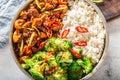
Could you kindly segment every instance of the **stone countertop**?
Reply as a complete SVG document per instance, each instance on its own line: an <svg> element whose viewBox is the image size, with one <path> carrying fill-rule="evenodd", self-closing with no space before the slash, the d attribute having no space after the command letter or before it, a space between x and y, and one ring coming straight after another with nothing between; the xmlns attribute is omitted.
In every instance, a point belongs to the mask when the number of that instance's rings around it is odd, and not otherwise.
<svg viewBox="0 0 120 80"><path fill-rule="evenodd" d="M109 29L108 27L109 37L109 44L107 56L104 62L100 68L89 80L120 80L120 69L119 71L120 65L120 52L119 54L120 50L120 18L116 18L118 19L115 19L111 21L108 22L108 25ZM30 80L25 74L24 75L17 66L15 62L12 57L9 47L8 45L7 47L6 47L2 49L0 49L0 80Z"/></svg>

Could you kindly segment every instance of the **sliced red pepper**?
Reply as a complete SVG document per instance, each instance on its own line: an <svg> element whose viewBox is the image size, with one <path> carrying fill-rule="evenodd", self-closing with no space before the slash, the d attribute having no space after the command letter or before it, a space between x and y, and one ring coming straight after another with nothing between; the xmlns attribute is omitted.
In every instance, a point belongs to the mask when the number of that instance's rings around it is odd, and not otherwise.
<svg viewBox="0 0 120 80"><path fill-rule="evenodd" d="M52 36L52 31L53 30L50 29L46 30L46 31L48 38L51 38Z"/></svg>
<svg viewBox="0 0 120 80"><path fill-rule="evenodd" d="M87 42L85 41L77 41L79 42L74 42L75 45L82 46L87 46Z"/></svg>
<svg viewBox="0 0 120 80"><path fill-rule="evenodd" d="M77 25L76 30L81 33L85 33L88 32L88 29L84 27L78 26Z"/></svg>
<svg viewBox="0 0 120 80"><path fill-rule="evenodd" d="M62 0L58 0L58 4L61 5L66 5L68 3L66 1Z"/></svg>
<svg viewBox="0 0 120 80"><path fill-rule="evenodd" d="M78 53L71 48L67 49L72 53L73 56L77 58L81 58L81 54Z"/></svg>
<svg viewBox="0 0 120 80"><path fill-rule="evenodd" d="M39 46L39 50L42 50L45 45L47 41L42 42Z"/></svg>
<svg viewBox="0 0 120 80"><path fill-rule="evenodd" d="M57 70L59 68L55 67L50 69L46 72L51 73Z"/></svg>
<svg viewBox="0 0 120 80"><path fill-rule="evenodd" d="M65 29L62 33L61 39L62 38L66 38L70 31L70 29L66 30Z"/></svg>
<svg viewBox="0 0 120 80"><path fill-rule="evenodd" d="M38 37L37 33L34 37L36 40Z"/></svg>

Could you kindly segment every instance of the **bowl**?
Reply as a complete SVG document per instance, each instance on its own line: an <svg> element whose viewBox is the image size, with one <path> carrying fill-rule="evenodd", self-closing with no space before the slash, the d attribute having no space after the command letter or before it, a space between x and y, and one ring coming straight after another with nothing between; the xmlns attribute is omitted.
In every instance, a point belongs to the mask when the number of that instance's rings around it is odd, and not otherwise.
<svg viewBox="0 0 120 80"><path fill-rule="evenodd" d="M103 62L104 61L107 54L108 43L109 41L107 29L107 26L106 21L102 13L98 7L97 7L95 3L93 3L89 0L84 0L93 7L102 19L103 20L103 24L106 31L105 38L105 40L104 49L100 59L98 63L94 68L91 73L90 73L82 78L81 80L85 80L91 78L89 77L93 76L93 73L94 75L97 70L98 72L98 70L101 66ZM15 62L16 62L16 64L23 73L31 79L33 79L29 73L22 68L17 58L17 54L16 56L14 49L13 48L13 44L12 37L14 28L13 30L13 28L15 20L18 18L19 14L21 11L22 10L27 7L28 4L34 0L29 0L25 3L26 4L22 6L19 10L15 16L13 20L10 28L9 43L11 51L13 57Z"/></svg>

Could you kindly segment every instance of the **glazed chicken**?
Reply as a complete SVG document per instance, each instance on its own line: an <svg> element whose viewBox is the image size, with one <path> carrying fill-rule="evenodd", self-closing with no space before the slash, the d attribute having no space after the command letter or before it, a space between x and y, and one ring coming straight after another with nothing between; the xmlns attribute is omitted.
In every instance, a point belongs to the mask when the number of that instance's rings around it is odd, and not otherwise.
<svg viewBox="0 0 120 80"><path fill-rule="evenodd" d="M63 18L65 14L68 9L68 6L66 0L34 0L34 1L30 3L28 7L20 12L19 16L16 20L14 24L13 39L13 43L18 47L14 47L14 51L15 49L16 53L19 53L18 56L20 58L20 62L22 62L22 59L31 57L34 53L42 49L45 44L45 41L49 38L58 36L59 32L62 28L63 27L62 18Z"/></svg>

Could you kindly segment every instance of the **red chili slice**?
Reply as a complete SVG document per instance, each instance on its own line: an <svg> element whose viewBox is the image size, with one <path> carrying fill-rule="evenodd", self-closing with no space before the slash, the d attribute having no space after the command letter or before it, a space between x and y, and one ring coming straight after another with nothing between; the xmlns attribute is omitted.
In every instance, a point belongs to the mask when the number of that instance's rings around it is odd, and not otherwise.
<svg viewBox="0 0 120 80"><path fill-rule="evenodd" d="M48 38L51 38L52 36L52 30L49 29L47 30L46 31Z"/></svg>
<svg viewBox="0 0 120 80"><path fill-rule="evenodd" d="M46 72L51 73L57 70L59 68L55 67L50 69Z"/></svg>
<svg viewBox="0 0 120 80"><path fill-rule="evenodd" d="M47 41L42 42L39 46L39 50L42 50L45 45Z"/></svg>
<svg viewBox="0 0 120 80"><path fill-rule="evenodd" d="M70 31L70 29L66 30L65 29L62 33L61 39L62 38L66 38Z"/></svg>
<svg viewBox="0 0 120 80"><path fill-rule="evenodd" d="M84 27L78 26L77 25L76 30L81 33L85 33L88 32L88 29Z"/></svg>
<svg viewBox="0 0 120 80"><path fill-rule="evenodd" d="M82 46L87 46L87 42L85 41L80 41L78 42L74 42L75 45Z"/></svg>
<svg viewBox="0 0 120 80"><path fill-rule="evenodd" d="M73 56L77 58L81 58L81 54L78 53L71 48L67 49L72 53Z"/></svg>
<svg viewBox="0 0 120 80"><path fill-rule="evenodd" d="M62 0L58 0L58 4L61 5L66 5L68 3Z"/></svg>

